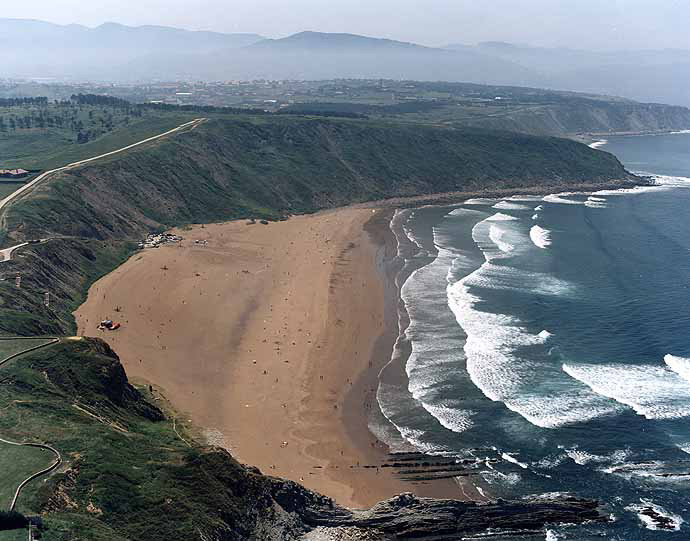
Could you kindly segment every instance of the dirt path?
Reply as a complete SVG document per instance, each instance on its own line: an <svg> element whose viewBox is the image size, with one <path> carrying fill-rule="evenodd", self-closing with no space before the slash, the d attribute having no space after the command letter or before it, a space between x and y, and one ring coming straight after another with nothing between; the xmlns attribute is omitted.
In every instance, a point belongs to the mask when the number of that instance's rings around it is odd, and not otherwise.
<svg viewBox="0 0 690 541"><path fill-rule="evenodd" d="M188 128L193 129L207 119L199 118L183 124L175 128L163 133L106 153L90 158L71 163L61 167L44 172L39 175L34 179L0 201L0 228L4 228L4 211L11 203L24 194L27 193L39 184L47 179L56 173L75 168L97 160L117 154L170 135Z"/></svg>
<svg viewBox="0 0 690 541"><path fill-rule="evenodd" d="M21 482L18 486L13 497L9 510L12 511L15 509L17 501L23 488L31 481L52 471L58 467L62 461L60 453L54 448L46 444L27 442L17 442L0 437L0 442L11 445L18 446L34 447L44 449L49 451L55 455L55 459L53 463L47 467L37 472L33 473ZM11 360L33 351L53 345L59 342L59 338L54 338L52 341L32 347L22 351L13 354L1 360L0 361L0 367ZM8 339L13 340L17 339L13 337ZM1 341L5 338L0 338Z"/></svg>

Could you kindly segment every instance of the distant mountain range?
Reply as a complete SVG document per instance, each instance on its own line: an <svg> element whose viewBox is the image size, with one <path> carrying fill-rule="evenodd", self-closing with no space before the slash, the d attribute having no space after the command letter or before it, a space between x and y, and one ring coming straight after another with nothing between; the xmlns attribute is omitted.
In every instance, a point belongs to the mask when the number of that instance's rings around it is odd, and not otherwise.
<svg viewBox="0 0 690 541"><path fill-rule="evenodd" d="M430 80L538 87L610 94L645 101L690 105L690 51L676 50L608 52L539 48L499 42L490 42L472 46L454 45L438 48L391 40L347 34L303 32L281 39L266 39L256 34L229 34L191 31L159 26L132 27L111 23L92 28L76 25L63 26L34 20L0 19L0 76L8 78L40 78L96 82L137 82L171 80L292 79L375 78Z"/></svg>
<svg viewBox="0 0 690 541"><path fill-rule="evenodd" d="M621 96L645 102L659 102L690 106L690 50L676 49L598 52L563 48L542 48L499 42L486 42L475 46L451 45L444 47L449 50L479 53L520 65L543 80L546 87L559 89Z"/></svg>

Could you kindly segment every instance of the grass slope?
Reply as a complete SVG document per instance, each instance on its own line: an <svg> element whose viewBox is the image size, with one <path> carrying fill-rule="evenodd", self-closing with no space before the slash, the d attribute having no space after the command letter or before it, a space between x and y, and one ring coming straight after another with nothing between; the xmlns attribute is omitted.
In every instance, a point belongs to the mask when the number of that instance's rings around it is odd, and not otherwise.
<svg viewBox="0 0 690 541"><path fill-rule="evenodd" d="M43 537L47 541L82 539L96 540L245 539L264 539L251 536L263 519L269 524L278 520L271 495L271 483L264 477L239 465L224 451L187 445L175 432L171 421L129 384L117 357L106 344L96 339L70 340L24 356L1 371L10 382L0 386L0 406L4 413L0 419L0 432L18 439L39 438L57 448L66 463L45 482L29 484L22 496L22 507L28 512L43 514L48 528Z"/></svg>
<svg viewBox="0 0 690 541"><path fill-rule="evenodd" d="M126 260L134 247L132 243L124 241L112 241L104 242L86 239L61 239L42 244L19 249L17 258L0 266L0 274L7 279L0 282L0 334L26 336L53 334L75 334L76 328L71 314L85 298L89 286L99 278ZM17 274L22 274L22 288L15 288L13 277ZM45 291L50 291L50 306L46 307L43 303ZM0 341L0 349L4 342Z"/></svg>
<svg viewBox="0 0 690 541"><path fill-rule="evenodd" d="M55 456L44 449L11 445L0 442L0 509L8 510L16 490L20 483L34 473L50 466L54 462ZM16 509L21 512L25 510L23 503L20 498Z"/></svg>
<svg viewBox="0 0 690 541"><path fill-rule="evenodd" d="M254 216L275 217L381 198L462 190L528 186L628 178L618 159L607 153L593 150L573 141L478 129L448 129L358 121L293 118L248 118L231 120L213 119L193 131L105 161L62 174L7 209L8 230L17 238L55 233L79 237L112 238L137 238L148 230L194 222L207 222Z"/></svg>

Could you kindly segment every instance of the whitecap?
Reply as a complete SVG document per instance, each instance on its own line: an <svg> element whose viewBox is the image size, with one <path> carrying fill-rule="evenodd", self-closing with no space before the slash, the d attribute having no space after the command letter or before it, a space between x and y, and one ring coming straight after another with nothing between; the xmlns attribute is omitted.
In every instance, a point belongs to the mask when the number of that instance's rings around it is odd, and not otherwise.
<svg viewBox="0 0 690 541"><path fill-rule="evenodd" d="M502 210L527 210L530 208L521 204L508 201L502 201L492 206L492 208Z"/></svg>
<svg viewBox="0 0 690 541"><path fill-rule="evenodd" d="M585 384L595 392L632 408L637 414L649 419L676 419L690 416L690 382L686 381L668 368L645 365L619 364L563 364L563 370L573 378Z"/></svg>
<svg viewBox="0 0 690 541"><path fill-rule="evenodd" d="M489 228L489 237L503 253L510 253L515 249L514 245L504 241L504 238L506 234L506 230L503 229L493 224Z"/></svg>
<svg viewBox="0 0 690 541"><path fill-rule="evenodd" d="M589 147L593 149L597 149L608 144L608 140L602 139L604 140L599 140L588 145Z"/></svg>
<svg viewBox="0 0 690 541"><path fill-rule="evenodd" d="M658 530L679 531L682 524L685 522L683 518L675 514L671 513L662 507L650 501L640 498L640 504L632 504L624 509L637 513L638 518L646 529L655 531ZM662 518L663 522L661 522L654 516Z"/></svg>
<svg viewBox="0 0 690 541"><path fill-rule="evenodd" d="M448 303L467 336L465 344L466 368L472 382L489 399L502 402L509 409L517 413L534 425L545 428L553 428L574 423L583 422L616 412L620 409L614 402L599 396L580 383L571 384L559 376L559 371L551 365L520 357L516 352L521 347L542 345L550 338L548 332L533 334L527 331L518 319L508 315L481 311L476 308L481 299L470 292L470 288L486 279L487 265L464 279L448 286ZM530 284L528 280L518 280L514 286ZM530 287L543 289L544 283L536 282Z"/></svg>
<svg viewBox="0 0 690 541"><path fill-rule="evenodd" d="M524 469L528 469L528 465L525 463L521 462L516 458L510 454L506 452L501 453L501 457L505 460L518 466Z"/></svg>
<svg viewBox="0 0 690 541"><path fill-rule="evenodd" d="M536 214L536 213L532 216L532 220L536 221L537 220L539 219L539 214Z"/></svg>
<svg viewBox="0 0 690 541"><path fill-rule="evenodd" d="M550 529L547 529L545 533L545 541L558 541L564 539L565 537L564 535L559 533L554 530Z"/></svg>
<svg viewBox="0 0 690 541"><path fill-rule="evenodd" d="M492 221L496 222L505 221L515 221L519 220L519 218L499 212L495 214L488 218L487 217L487 221Z"/></svg>
<svg viewBox="0 0 690 541"><path fill-rule="evenodd" d="M422 403L423 407L446 428L456 433L462 433L474 426L474 422L472 418L476 412L442 404Z"/></svg>
<svg viewBox="0 0 690 541"><path fill-rule="evenodd" d="M685 380L690 382L690 358L679 357L671 355L667 355L663 358L667 366Z"/></svg>
<svg viewBox="0 0 690 541"><path fill-rule="evenodd" d="M605 198L594 196L590 196L585 202L585 206L592 208L607 208L608 206L607 200Z"/></svg>
<svg viewBox="0 0 690 541"><path fill-rule="evenodd" d="M530 231L530 237L535 246L539 248L544 249L548 248L552 243L551 235L551 231L543 228L538 225L534 225Z"/></svg>
<svg viewBox="0 0 690 541"><path fill-rule="evenodd" d="M496 201L495 199L477 198L472 198L474 199L470 199L463 202L464 205L493 205Z"/></svg>
<svg viewBox="0 0 690 541"><path fill-rule="evenodd" d="M584 203L581 201L574 200L566 198L575 195L582 195L575 192L562 192L564 193L552 194L548 195L543 198L543 201L551 203L566 204L577 205L581 205Z"/></svg>

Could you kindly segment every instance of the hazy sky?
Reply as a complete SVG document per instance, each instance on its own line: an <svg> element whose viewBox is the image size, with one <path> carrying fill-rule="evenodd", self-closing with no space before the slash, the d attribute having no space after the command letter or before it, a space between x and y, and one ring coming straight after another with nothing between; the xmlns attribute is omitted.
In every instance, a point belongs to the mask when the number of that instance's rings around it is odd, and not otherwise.
<svg viewBox="0 0 690 541"><path fill-rule="evenodd" d="M303 30L358 33L432 45L498 40L528 43L545 46L565 46L594 49L663 48L690 48L690 33L686 28L690 19L690 1L686 0L97 0L1 0L0 17L31 18L64 24L78 23L93 27L107 20L131 25L154 24L227 32L255 32L270 37L280 37Z"/></svg>

